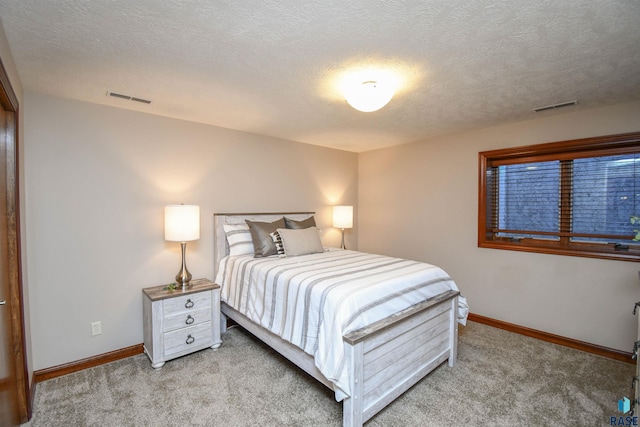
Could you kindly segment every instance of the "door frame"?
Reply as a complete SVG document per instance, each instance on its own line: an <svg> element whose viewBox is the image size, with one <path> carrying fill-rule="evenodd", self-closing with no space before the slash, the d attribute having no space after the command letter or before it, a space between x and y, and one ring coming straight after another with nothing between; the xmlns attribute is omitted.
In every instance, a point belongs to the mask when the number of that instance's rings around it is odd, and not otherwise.
<svg viewBox="0 0 640 427"><path fill-rule="evenodd" d="M11 310L12 320L11 324L12 352L14 359L15 373L18 386L18 402L20 422L23 423L31 419L32 411L31 392L28 380L28 372L23 298L21 250L19 179L19 104L5 68L0 57L0 107L4 109L7 115L7 144L7 207L9 272L9 292L7 303Z"/></svg>

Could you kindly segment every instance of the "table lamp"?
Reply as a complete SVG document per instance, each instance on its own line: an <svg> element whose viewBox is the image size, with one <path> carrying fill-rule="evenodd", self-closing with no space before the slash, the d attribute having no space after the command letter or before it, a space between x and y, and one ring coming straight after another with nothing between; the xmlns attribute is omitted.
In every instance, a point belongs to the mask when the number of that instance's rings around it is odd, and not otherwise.
<svg viewBox="0 0 640 427"><path fill-rule="evenodd" d="M186 266L185 257L187 242L198 240L200 236L200 215L199 206L195 205L186 205L182 204L178 205L169 205L164 207L165 223L165 241L177 242L181 243L182 263L180 270L175 278L177 283L182 284L183 291L187 287L192 277Z"/></svg>
<svg viewBox="0 0 640 427"><path fill-rule="evenodd" d="M341 249L346 249L345 244L344 238L344 234L345 228L353 228L353 206L333 206L333 227L342 229L342 238Z"/></svg>

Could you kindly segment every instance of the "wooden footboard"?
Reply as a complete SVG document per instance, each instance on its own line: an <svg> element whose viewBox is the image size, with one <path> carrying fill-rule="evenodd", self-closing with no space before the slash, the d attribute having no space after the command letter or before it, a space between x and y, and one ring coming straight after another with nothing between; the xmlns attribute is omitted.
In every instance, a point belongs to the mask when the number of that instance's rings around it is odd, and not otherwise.
<svg viewBox="0 0 640 427"><path fill-rule="evenodd" d="M343 426L360 426L447 359L451 367L455 364L457 353L457 291L448 291L433 298L343 337L349 365L351 394L343 403Z"/></svg>
<svg viewBox="0 0 640 427"><path fill-rule="evenodd" d="M453 366L457 356L457 291L448 291L373 324L343 336L350 377L351 396L343 399L343 427L360 426L446 360ZM325 378L316 367L312 357L296 347L257 325L240 313L223 303L222 308L223 315L229 317L326 386L335 391L332 383ZM226 319L222 319L222 328L225 333Z"/></svg>

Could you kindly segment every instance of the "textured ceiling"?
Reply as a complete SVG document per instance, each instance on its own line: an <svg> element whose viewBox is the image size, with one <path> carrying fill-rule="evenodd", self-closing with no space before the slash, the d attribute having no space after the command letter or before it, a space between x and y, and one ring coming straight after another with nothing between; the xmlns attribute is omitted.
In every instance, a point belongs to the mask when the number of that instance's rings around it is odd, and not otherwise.
<svg viewBox="0 0 640 427"><path fill-rule="evenodd" d="M640 0L525 0L503 1L471 0L327 0L308 2L297 0L0 0L0 15L24 89L31 91L157 114L318 145L359 152L492 125L640 99ZM380 111L365 114L350 108L337 90L337 79L348 69L382 65L400 74L402 85L390 103ZM579 105L535 114L533 108L577 99ZM107 90L152 100L147 105L106 96Z"/></svg>

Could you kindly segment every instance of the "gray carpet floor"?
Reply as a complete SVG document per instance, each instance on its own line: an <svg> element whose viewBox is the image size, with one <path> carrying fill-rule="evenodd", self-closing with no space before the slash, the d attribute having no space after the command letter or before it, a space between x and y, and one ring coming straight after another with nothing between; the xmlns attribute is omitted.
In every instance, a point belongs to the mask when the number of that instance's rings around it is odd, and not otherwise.
<svg viewBox="0 0 640 427"><path fill-rule="evenodd" d="M34 415L28 426L341 426L342 408L330 391L262 344L241 328L235 327L223 335L223 346L216 351L209 349L168 362L161 370L153 370L145 355L136 356L43 382L37 385L34 400ZM631 398L631 381L635 366L526 337L469 321L468 327L460 327L458 364L453 368L443 364L367 423L367 427L382 426L609 426L611 416L620 416L616 402L624 396Z"/></svg>

